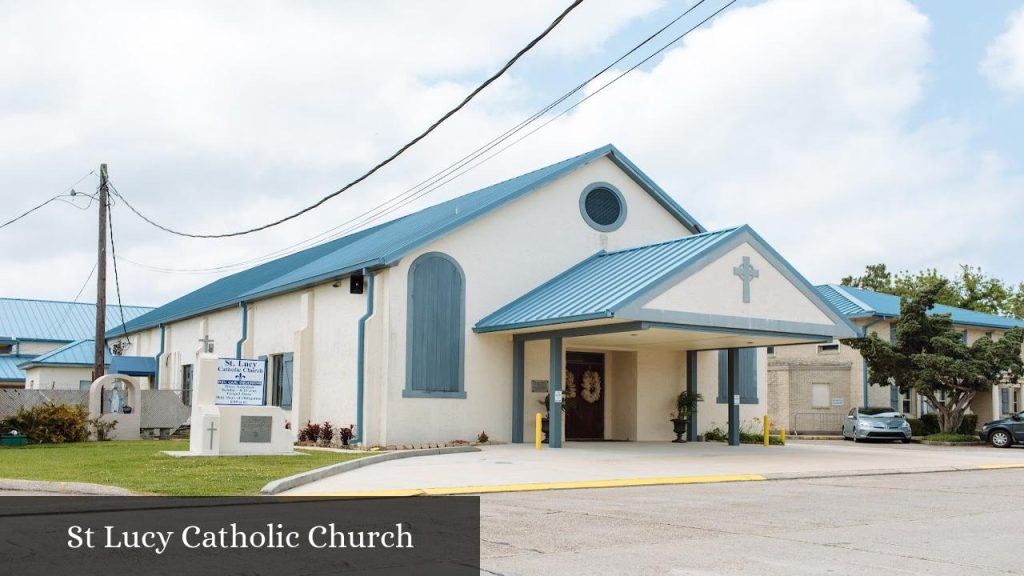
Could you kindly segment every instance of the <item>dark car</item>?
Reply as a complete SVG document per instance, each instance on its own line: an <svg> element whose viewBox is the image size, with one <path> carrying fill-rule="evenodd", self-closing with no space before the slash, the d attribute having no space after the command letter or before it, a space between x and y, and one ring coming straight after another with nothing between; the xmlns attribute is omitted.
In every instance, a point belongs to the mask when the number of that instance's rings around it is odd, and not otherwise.
<svg viewBox="0 0 1024 576"><path fill-rule="evenodd" d="M1008 448L1015 444L1024 444L1024 411L1006 418L992 421L984 424L980 432L980 437L982 441L989 442L994 446L1000 448Z"/></svg>

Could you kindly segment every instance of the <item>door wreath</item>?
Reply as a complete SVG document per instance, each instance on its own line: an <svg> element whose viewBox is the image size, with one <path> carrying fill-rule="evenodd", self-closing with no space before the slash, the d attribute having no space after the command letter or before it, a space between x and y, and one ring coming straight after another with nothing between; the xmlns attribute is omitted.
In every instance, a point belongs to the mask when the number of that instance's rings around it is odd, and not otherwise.
<svg viewBox="0 0 1024 576"><path fill-rule="evenodd" d="M583 378L581 396L589 403L595 403L600 399L601 393L601 380L600 375L595 371L589 370L584 373Z"/></svg>

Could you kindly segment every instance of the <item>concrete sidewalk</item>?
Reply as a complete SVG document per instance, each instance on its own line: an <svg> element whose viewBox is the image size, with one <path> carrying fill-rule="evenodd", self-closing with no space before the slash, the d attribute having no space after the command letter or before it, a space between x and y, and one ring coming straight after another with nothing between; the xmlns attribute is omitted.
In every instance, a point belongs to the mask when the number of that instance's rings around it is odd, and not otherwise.
<svg viewBox="0 0 1024 576"><path fill-rule="evenodd" d="M892 444L856 444L838 441L792 441L785 446L744 445L733 447L718 443L567 443L565 448L536 450L530 445L485 446L481 452L434 456L382 463L327 478L287 491L281 495L399 495L476 493L549 489L756 480L878 473L972 470L994 467L1024 467L1024 449L997 449L985 446L950 447Z"/></svg>

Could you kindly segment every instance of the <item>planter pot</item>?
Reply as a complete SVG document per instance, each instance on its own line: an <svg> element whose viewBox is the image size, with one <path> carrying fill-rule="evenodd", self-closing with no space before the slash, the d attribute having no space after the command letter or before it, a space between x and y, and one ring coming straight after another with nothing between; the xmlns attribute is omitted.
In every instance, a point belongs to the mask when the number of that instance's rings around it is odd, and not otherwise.
<svg viewBox="0 0 1024 576"><path fill-rule="evenodd" d="M549 429L549 418L542 418L542 428L543 438L542 443L548 443Z"/></svg>
<svg viewBox="0 0 1024 576"><path fill-rule="evenodd" d="M0 437L0 446L11 447L19 447L27 445L27 437L23 435L5 435Z"/></svg>
<svg viewBox="0 0 1024 576"><path fill-rule="evenodd" d="M683 436L687 431L687 426L688 422L684 419L674 418L670 420L673 424L673 431L676 435L676 439L671 442L675 443L685 443L687 440Z"/></svg>

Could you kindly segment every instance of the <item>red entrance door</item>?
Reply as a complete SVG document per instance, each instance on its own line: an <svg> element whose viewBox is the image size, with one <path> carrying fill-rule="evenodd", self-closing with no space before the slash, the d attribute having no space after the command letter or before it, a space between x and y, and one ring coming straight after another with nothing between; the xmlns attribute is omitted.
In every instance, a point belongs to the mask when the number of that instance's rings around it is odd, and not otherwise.
<svg viewBox="0 0 1024 576"><path fill-rule="evenodd" d="M568 352L566 359L566 372L564 385L567 394L571 399L566 412L566 438L580 440L604 439L604 406L605 390L604 354L596 353Z"/></svg>

